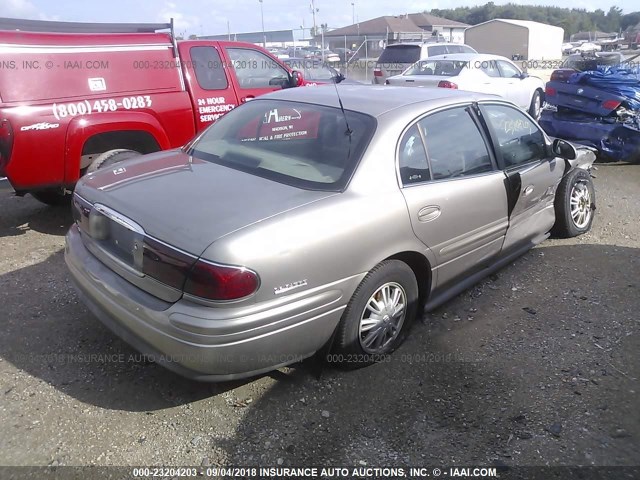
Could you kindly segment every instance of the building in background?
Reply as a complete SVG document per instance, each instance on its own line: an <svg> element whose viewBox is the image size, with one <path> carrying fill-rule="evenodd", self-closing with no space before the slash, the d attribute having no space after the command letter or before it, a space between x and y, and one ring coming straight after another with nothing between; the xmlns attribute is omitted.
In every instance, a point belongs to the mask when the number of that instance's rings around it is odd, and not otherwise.
<svg viewBox="0 0 640 480"><path fill-rule="evenodd" d="M409 41L424 41L435 40L462 43L464 39L464 32L468 25L459 22L422 13L416 13L397 16L383 16L325 32L323 36L325 45L330 49L341 48L353 50L358 50L358 57L377 57L387 44Z"/></svg>
<svg viewBox="0 0 640 480"><path fill-rule="evenodd" d="M465 31L465 43L482 53L501 55L509 58L527 60L549 60L562 58L562 46L564 35L564 29L551 25L530 21L506 19L495 19L469 27Z"/></svg>

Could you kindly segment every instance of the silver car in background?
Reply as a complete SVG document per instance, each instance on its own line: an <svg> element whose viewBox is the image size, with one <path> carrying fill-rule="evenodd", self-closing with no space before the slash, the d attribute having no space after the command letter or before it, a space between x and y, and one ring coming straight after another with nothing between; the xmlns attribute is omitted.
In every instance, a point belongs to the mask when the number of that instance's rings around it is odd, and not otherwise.
<svg viewBox="0 0 640 480"><path fill-rule="evenodd" d="M562 140L550 141L532 118L512 104L492 96L450 90L338 85L341 103L334 87L291 89L261 97L230 112L183 148L156 153L121 162L86 176L77 185L73 200L74 222L66 238L65 259L81 297L95 315L126 341L164 366L195 379L212 381L248 377L299 361L319 351L334 352L327 358L350 367L371 364L400 345L417 315L440 304L546 239L551 229L563 237L589 231L596 202L589 169L595 157L590 150L579 150Z"/></svg>
<svg viewBox="0 0 640 480"><path fill-rule="evenodd" d="M437 56L417 62L399 75L389 77L385 84L410 87L433 87L457 89L480 93L492 94L500 96L514 103L527 111L535 119L539 118L543 102L545 84L540 78L528 75L510 60L502 56L485 54L452 54Z"/></svg>

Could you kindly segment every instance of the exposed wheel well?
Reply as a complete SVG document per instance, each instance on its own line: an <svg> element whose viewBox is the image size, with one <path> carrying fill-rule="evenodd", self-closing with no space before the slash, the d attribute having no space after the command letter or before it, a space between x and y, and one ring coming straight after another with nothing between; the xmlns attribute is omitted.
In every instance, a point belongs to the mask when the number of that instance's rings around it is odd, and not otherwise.
<svg viewBox="0 0 640 480"><path fill-rule="evenodd" d="M136 151L143 154L155 152L161 150L160 146L154 137L148 132L137 130L120 130L97 134L87 139L83 146L81 168L85 168L90 164L94 157L109 150L118 149L127 149Z"/></svg>
<svg viewBox="0 0 640 480"><path fill-rule="evenodd" d="M419 304L424 305L429 295L431 287L431 266L426 257L416 252L407 251L398 253L384 260L396 259L404 262L411 268L417 280L419 292Z"/></svg>

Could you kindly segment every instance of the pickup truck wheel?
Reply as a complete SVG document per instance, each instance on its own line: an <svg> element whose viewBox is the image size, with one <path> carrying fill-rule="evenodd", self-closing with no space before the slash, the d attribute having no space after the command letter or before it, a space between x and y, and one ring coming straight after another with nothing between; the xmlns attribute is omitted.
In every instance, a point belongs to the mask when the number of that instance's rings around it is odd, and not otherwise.
<svg viewBox="0 0 640 480"><path fill-rule="evenodd" d="M536 90L533 94L528 113L537 121L540 117L542 104L542 99L540 91Z"/></svg>
<svg viewBox="0 0 640 480"><path fill-rule="evenodd" d="M45 190L39 191L30 192L32 196L42 203L52 206L66 206L70 204L71 195L58 190Z"/></svg>
<svg viewBox="0 0 640 480"><path fill-rule="evenodd" d="M590 230L593 220L595 208L595 191L590 173L582 169L574 169L565 176L558 187L555 198L555 205L556 221L551 233L555 236L564 238L573 237L583 234Z"/></svg>
<svg viewBox="0 0 640 480"><path fill-rule="evenodd" d="M87 169L87 173L92 173L101 168L110 166L118 162L141 155L139 152L127 149L115 149L103 153L94 159Z"/></svg>
<svg viewBox="0 0 640 480"><path fill-rule="evenodd" d="M336 332L332 353L327 358L330 363L335 363L344 368L350 369L357 368L377 362L397 348L405 339L411 323L416 315L418 300L418 287L414 273L408 265L398 260L388 260L379 264L367 274L356 290L344 311Z"/></svg>

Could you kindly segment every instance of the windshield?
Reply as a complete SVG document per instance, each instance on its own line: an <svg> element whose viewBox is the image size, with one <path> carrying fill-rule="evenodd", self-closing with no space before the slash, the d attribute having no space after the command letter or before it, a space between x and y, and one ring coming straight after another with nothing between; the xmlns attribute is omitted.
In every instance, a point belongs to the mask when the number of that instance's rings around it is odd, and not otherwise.
<svg viewBox="0 0 640 480"><path fill-rule="evenodd" d="M624 58L620 53L612 52L610 53L598 53L586 55L577 54L575 55L570 55L563 64L563 68L572 68L579 71L590 71L595 70L599 67L618 66L624 62Z"/></svg>
<svg viewBox="0 0 640 480"><path fill-rule="evenodd" d="M361 113L345 111L350 130L345 124L345 117L340 109L312 104L262 99L249 102L225 115L202 134L190 147L188 153L195 157L293 186L314 190L341 191L345 188L375 129L376 123L374 118Z"/></svg>
<svg viewBox="0 0 640 480"><path fill-rule="evenodd" d="M455 76L459 75L463 68L467 67L467 62L459 60L458 61L448 60L427 60L423 61L419 61L406 70L402 75L423 75L446 76Z"/></svg>

